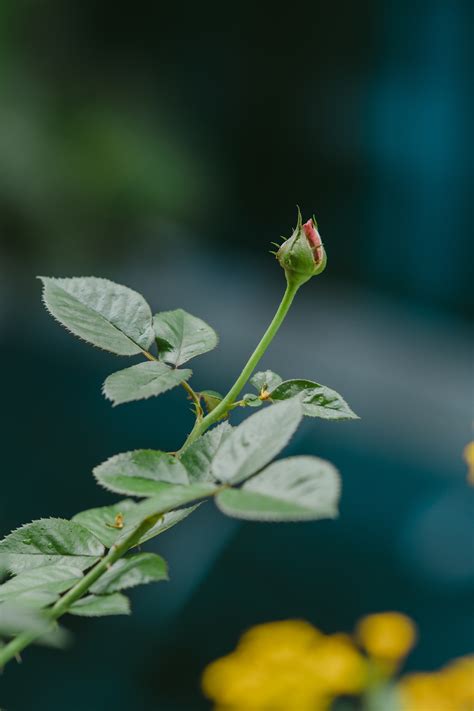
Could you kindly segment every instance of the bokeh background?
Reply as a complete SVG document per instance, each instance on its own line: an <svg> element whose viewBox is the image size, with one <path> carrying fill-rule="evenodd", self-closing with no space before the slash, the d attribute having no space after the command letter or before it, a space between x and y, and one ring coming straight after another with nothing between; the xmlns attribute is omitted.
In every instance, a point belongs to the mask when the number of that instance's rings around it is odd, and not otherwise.
<svg viewBox="0 0 474 711"><path fill-rule="evenodd" d="M38 275L107 277L141 290L156 311L182 307L210 322L221 335L220 349L194 362L194 387L226 390L269 321L284 285L282 271L268 252L271 241L290 233L299 203L305 216L316 213L330 259L325 274L304 287L286 324L261 363L287 377L307 377L339 389L362 419L354 424L307 421L287 452L317 454L334 461L343 474L341 517L335 521L291 525L245 524L225 518L208 503L184 523L150 544L170 561L171 582L132 591L133 617L68 621L76 642L66 654L38 648L26 651L23 665L11 665L0 679L0 705L9 711L190 710L208 708L199 691L199 675L207 662L232 649L242 630L257 622L290 617L306 617L325 631L350 630L358 616L375 610L400 609L415 618L422 636L409 668L430 669L474 648L474 491L466 484L462 448L472 436L472 345L468 323L472 293L469 173L468 43L472 4L469 0L377 0L295 3L283 10L250 4L107 3L90 0L3 0L0 5L0 299L2 484L0 534L39 516L72 516L77 510L114 502L114 497L97 488L90 473L93 466L116 452L139 447L177 448L192 424L182 392L176 391L154 400L111 408L99 393L102 380L126 361L90 348L64 332L42 309Z"/></svg>

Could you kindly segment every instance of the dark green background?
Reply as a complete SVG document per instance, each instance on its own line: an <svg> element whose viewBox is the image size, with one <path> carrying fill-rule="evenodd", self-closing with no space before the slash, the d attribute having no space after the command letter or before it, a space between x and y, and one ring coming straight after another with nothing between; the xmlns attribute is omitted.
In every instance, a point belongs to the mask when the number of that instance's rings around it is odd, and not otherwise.
<svg viewBox="0 0 474 711"><path fill-rule="evenodd" d="M132 591L132 618L66 621L74 633L74 646L65 653L38 648L25 651L23 665L11 664L0 680L0 705L8 711L192 710L206 707L198 688L204 664L233 648L241 632L255 622L302 616L327 631L350 630L360 614L383 609L405 610L417 620L422 638L408 665L426 670L473 649L473 493L466 484L462 448L472 435L472 345L468 328L472 290L469 198L468 37L471 3L445 0L294 3L284 11L263 6L4 0L0 7L0 321L2 416L2 462L1 533L40 516L71 516L80 509L110 503L114 497L97 488L90 473L93 466L114 453L144 446L176 450L192 424L182 392L174 391L157 400L111 408L99 392L104 377L126 363L75 340L46 316L35 275L103 275L141 290L155 310L183 307L210 322L222 336L219 349L194 363L196 388L227 389L270 319L284 285L282 272L269 253L270 242L291 231L297 202L306 216L316 213L329 258L327 271L303 289L285 326L262 362L287 377L308 377L338 389L363 419L353 424L307 421L287 451L318 454L333 460L343 474L341 517L336 521L290 525L242 524L221 516L209 502L183 524L149 545L170 560L171 582Z"/></svg>

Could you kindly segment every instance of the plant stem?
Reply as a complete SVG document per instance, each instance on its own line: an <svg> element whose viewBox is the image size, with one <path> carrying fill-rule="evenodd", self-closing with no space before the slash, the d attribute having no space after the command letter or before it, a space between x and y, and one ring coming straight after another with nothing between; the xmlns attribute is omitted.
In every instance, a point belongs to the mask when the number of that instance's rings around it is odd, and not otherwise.
<svg viewBox="0 0 474 711"><path fill-rule="evenodd" d="M114 545L104 557L48 610L45 626L37 630L20 634L0 650L0 669L9 661L18 656L20 652L43 634L48 621L52 624L68 611L73 603L80 599L90 588L115 562L126 554L156 522L163 512L146 519L119 543ZM230 410L235 404L236 399L276 334L288 312L299 286L288 284L281 302L269 326L235 382L223 400L205 417L198 417L192 430L177 455L179 456L187 447ZM196 405L200 406L199 397L187 383L182 384ZM150 352L142 351L146 358L151 361L157 360Z"/></svg>
<svg viewBox="0 0 474 711"><path fill-rule="evenodd" d="M177 453L177 457L184 452L187 447L207 430L210 426L216 422L229 411L240 392L246 383L285 319L299 286L287 284L284 295L272 321L235 382L227 394L219 404L205 417L201 421L197 421L182 447Z"/></svg>
<svg viewBox="0 0 474 711"><path fill-rule="evenodd" d="M140 540L143 535L154 525L161 514L157 514L146 519L118 544L113 545L107 555L103 558L61 598L54 605L47 613L49 619L53 622L66 613L74 602L81 598L100 577L119 559ZM15 657L26 647L40 637L45 631L47 624L45 619L45 627L35 631L22 633L12 640L0 650L0 669L9 661Z"/></svg>

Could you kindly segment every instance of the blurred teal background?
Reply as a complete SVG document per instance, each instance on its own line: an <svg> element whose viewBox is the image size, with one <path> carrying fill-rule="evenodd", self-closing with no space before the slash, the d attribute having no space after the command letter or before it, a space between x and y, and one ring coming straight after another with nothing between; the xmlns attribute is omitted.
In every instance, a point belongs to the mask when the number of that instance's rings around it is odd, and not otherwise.
<svg viewBox="0 0 474 711"><path fill-rule="evenodd" d="M297 202L305 215L316 214L329 257L327 272L303 289L283 329L261 363L286 377L305 376L338 389L363 419L353 424L307 421L288 451L320 455L334 461L344 477L339 520L291 525L243 524L221 516L209 502L183 524L150 544L169 560L172 582L132 591L133 617L67 621L76 641L66 654L38 648L26 651L23 665L10 665L0 680L0 705L8 711L190 710L208 708L199 691L199 675L207 662L232 649L242 630L256 622L304 616L326 631L350 630L357 617L371 611L397 608L415 617L422 637L409 667L429 669L474 648L474 491L466 485L462 448L472 436L472 259L468 42L472 4L466 0L378 0L294 3L286 11L251 4L212 5L43 0L4 0L0 5L0 336L2 376L2 459L1 534L36 517L73 515L77 510L114 502L114 497L97 488L90 473L94 465L116 452L142 447L177 448L192 424L183 393L176 391L155 400L112 408L99 394L102 380L126 361L87 347L56 325L43 310L36 275L107 277L141 290L155 311L183 307L210 322L221 335L220 349L194 362L196 388L227 389L268 323L284 286L283 274L268 251L272 240L291 233Z"/></svg>

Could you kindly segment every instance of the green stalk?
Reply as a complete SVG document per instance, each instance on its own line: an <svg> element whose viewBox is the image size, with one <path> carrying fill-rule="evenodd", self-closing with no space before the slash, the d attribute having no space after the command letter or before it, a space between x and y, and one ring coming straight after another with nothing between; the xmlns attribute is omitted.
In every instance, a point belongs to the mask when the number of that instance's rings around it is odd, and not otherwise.
<svg viewBox="0 0 474 711"><path fill-rule="evenodd" d="M287 284L283 298L269 326L232 387L216 408L203 418L198 418L193 429L177 454L178 456L194 441L231 409L243 387L246 383L285 319L299 286ZM105 557L101 560L48 610L45 622L49 619L52 624L68 611L73 603L80 599L90 588L110 567L115 562L126 554L155 523L160 513L145 520L120 543L113 546ZM0 650L0 669L9 661L19 655L23 649L39 638L44 633L45 628L39 630L22 633L12 640ZM146 352L145 356L151 360L155 360L154 356Z"/></svg>
<svg viewBox="0 0 474 711"><path fill-rule="evenodd" d="M197 420L194 427L181 448L177 453L178 457L182 454L188 446L200 436L213 424L229 411L235 401L282 324L289 310L299 286L288 282L284 295L272 321L232 387L217 407L201 420Z"/></svg>
<svg viewBox="0 0 474 711"><path fill-rule="evenodd" d="M61 598L54 605L48 612L48 617L53 623L68 611L72 604L82 597L99 578L119 559L140 540L143 535L155 524L160 514L146 519L120 543L112 546L107 555L103 558ZM40 637L45 631L45 627L39 630L22 633L0 649L0 669L9 661L18 656L22 650Z"/></svg>

